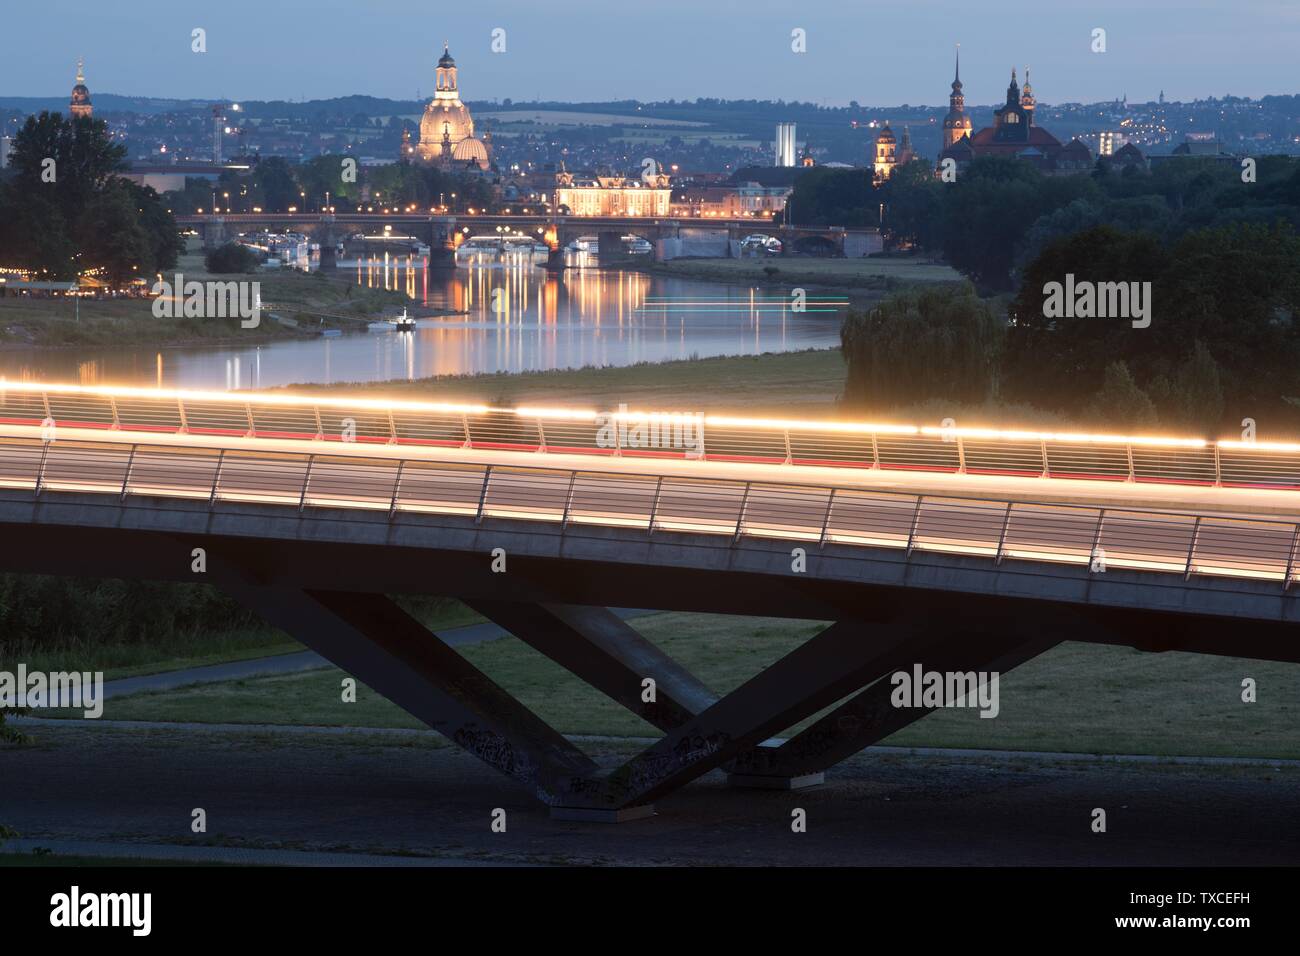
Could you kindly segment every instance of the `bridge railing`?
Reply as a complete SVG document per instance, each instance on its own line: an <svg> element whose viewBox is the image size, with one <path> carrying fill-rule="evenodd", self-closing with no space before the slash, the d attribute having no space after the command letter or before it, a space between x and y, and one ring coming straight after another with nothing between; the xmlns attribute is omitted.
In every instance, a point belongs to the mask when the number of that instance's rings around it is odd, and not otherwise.
<svg viewBox="0 0 1300 956"><path fill-rule="evenodd" d="M636 528L648 533L685 532L741 538L781 539L818 548L838 544L914 552L943 553L993 561L1013 560L1084 565L1096 574L1112 569L1273 581L1288 590L1295 577L1300 524L1284 521L875 491L829 485L714 479L411 459L236 448L182 447L161 444L4 438L0 440L0 488L30 490L36 498L55 492L194 499L208 503L233 502L325 509L361 509L386 512L390 521L405 513L461 515L477 522L492 518L549 522L563 533L576 524Z"/></svg>
<svg viewBox="0 0 1300 956"><path fill-rule="evenodd" d="M1212 486L1300 489L1300 444L1058 433L866 423L771 420L692 414L589 411L344 398L7 383L0 381L0 424L365 443L723 461L926 472L1186 484Z"/></svg>

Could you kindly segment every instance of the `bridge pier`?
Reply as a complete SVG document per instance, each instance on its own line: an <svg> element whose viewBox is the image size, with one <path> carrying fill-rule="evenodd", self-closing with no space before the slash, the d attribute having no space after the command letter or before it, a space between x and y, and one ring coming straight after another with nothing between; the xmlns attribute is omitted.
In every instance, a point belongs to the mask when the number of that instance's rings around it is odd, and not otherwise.
<svg viewBox="0 0 1300 956"><path fill-rule="evenodd" d="M431 270L451 270L455 268L456 232L456 218L452 216L434 216L429 218L429 242L430 252L427 267Z"/></svg>
<svg viewBox="0 0 1300 956"><path fill-rule="evenodd" d="M557 273L561 272L568 268L564 247L558 244L549 249L545 269L547 272Z"/></svg>
<svg viewBox="0 0 1300 956"><path fill-rule="evenodd" d="M202 231L203 247L204 251L210 251L219 247L225 243L225 219L216 215L207 217L204 222Z"/></svg>

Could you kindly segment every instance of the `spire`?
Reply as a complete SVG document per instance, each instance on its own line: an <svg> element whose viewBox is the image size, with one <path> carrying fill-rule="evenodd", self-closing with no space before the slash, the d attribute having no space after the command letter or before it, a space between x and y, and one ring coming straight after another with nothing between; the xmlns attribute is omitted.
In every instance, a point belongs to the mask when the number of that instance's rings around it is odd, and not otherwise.
<svg viewBox="0 0 1300 956"><path fill-rule="evenodd" d="M960 43L956 43L955 62L955 66L954 85L960 85L959 67L960 65L959 59L960 55Z"/></svg>
<svg viewBox="0 0 1300 956"><path fill-rule="evenodd" d="M77 66L76 81L77 84L84 84L85 80L84 73L84 59L79 57Z"/></svg>

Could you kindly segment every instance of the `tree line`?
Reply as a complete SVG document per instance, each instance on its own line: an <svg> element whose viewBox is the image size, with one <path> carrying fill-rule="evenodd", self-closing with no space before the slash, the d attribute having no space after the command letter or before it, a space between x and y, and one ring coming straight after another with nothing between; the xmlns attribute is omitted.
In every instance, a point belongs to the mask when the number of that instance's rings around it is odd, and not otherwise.
<svg viewBox="0 0 1300 956"><path fill-rule="evenodd" d="M218 206L236 212L253 212L256 208L268 213L285 213L291 210L315 211L325 207L327 195L330 204L341 211L353 211L362 201L363 187L369 186L369 205L412 205L425 209L444 204L452 211L487 208L493 201L491 185L481 176L445 171L434 166L400 163L356 170L357 176L345 176L346 163L355 163L355 158L330 153L295 165L280 156L258 159L249 171L224 170L215 183L201 178L187 178L185 188L164 194L165 205L179 215L212 209L214 197Z"/></svg>
<svg viewBox="0 0 1300 956"><path fill-rule="evenodd" d="M867 194L871 203L885 202L884 221L891 242L940 254L970 280L965 286L905 293L846 320L841 334L849 373L844 401L857 410L878 412L923 402L1026 404L1093 425L1186 430L1208 435L1230 434L1248 417L1277 432L1295 432L1300 416L1300 160L1269 156L1258 161L1253 182L1236 166L1192 159L1172 160L1149 172L1135 168L1120 174L1100 168L1092 175L1048 177L1015 160L979 159L950 183L939 182L924 164L913 164ZM1149 294L1150 322L1060 312L1049 305L1048 289L1068 281L1071 287L1114 285ZM843 210L862 209L863 200L845 195ZM806 201L835 193L824 182ZM861 182L840 174L846 192Z"/></svg>

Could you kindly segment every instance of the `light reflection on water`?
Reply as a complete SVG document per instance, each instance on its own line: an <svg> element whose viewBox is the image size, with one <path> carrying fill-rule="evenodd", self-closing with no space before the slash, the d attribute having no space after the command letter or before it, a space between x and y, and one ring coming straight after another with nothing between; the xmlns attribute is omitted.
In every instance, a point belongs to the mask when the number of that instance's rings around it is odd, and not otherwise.
<svg viewBox="0 0 1300 956"><path fill-rule="evenodd" d="M773 301L789 290L765 290L616 270L570 269L555 277L535 264L545 259L524 254L463 256L454 272L428 271L416 256L341 263L338 272L361 285L402 290L419 306L453 310L459 314L421 318L415 332L367 331L238 347L24 350L0 351L0 376L10 379L172 386L216 389L266 387L303 382L371 381L496 371L516 372L597 365L620 365L727 354L751 354L837 345L839 313L793 313L785 301Z"/></svg>

